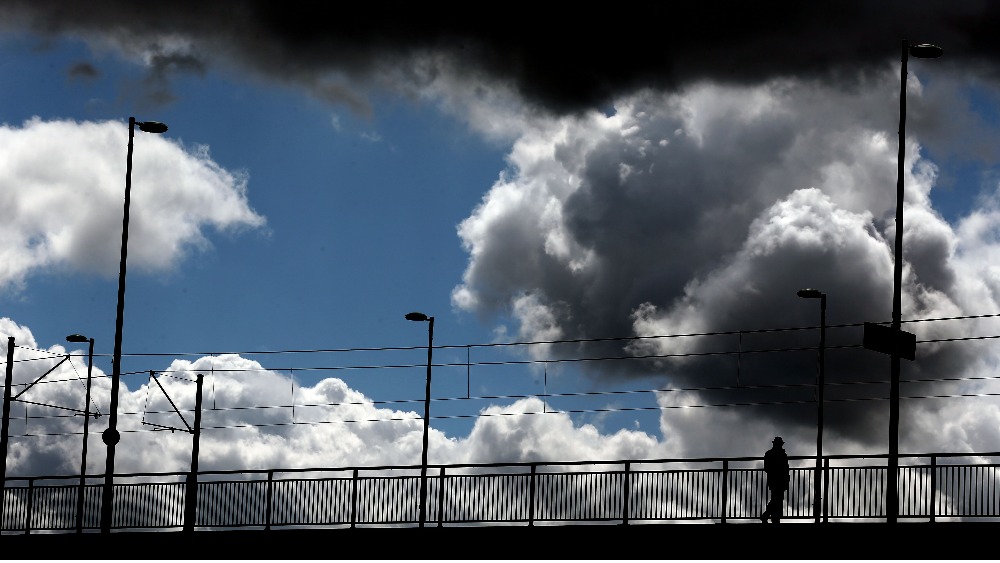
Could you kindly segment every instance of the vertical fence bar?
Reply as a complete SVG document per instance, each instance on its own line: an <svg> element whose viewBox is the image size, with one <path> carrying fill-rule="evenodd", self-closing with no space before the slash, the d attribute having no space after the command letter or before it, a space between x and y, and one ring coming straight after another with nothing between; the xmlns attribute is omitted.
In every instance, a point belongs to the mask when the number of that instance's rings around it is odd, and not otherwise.
<svg viewBox="0 0 1000 563"><path fill-rule="evenodd" d="M359 469L354 469L352 473L351 490L350 522L350 528L356 528L358 499L359 491L359 477L358 479Z"/></svg>
<svg viewBox="0 0 1000 563"><path fill-rule="evenodd" d="M623 525L629 525L630 498L631 494L630 477L630 462L626 462L624 465L623 486L622 487L623 503L622 515Z"/></svg>
<svg viewBox="0 0 1000 563"><path fill-rule="evenodd" d="M829 512L830 470L830 459L825 457L823 464L823 492L824 490L822 509L822 522L827 523L829 520Z"/></svg>
<svg viewBox="0 0 1000 563"><path fill-rule="evenodd" d="M274 470L267 470L267 479L265 493L265 530L270 530L272 522L273 496L273 484Z"/></svg>
<svg viewBox="0 0 1000 563"><path fill-rule="evenodd" d="M931 457L930 477L931 479L930 489L927 494L931 496L927 500L928 522L935 522L935 513L937 510L937 456L933 455Z"/></svg>
<svg viewBox="0 0 1000 563"><path fill-rule="evenodd" d="M979 514L979 495L975 494L975 491L979 489L980 482L983 472L974 467L969 468L969 511L965 516L974 516Z"/></svg>
<svg viewBox="0 0 1000 563"><path fill-rule="evenodd" d="M721 511L721 524L727 524L728 507L729 485L729 464L728 460L722 460L722 488Z"/></svg>
<svg viewBox="0 0 1000 563"><path fill-rule="evenodd" d="M976 471L976 483L975 490L979 490L979 494L975 495L975 511L976 515L982 515L983 509L983 501L982 503L983 495L983 487L985 471L979 470L981 471Z"/></svg>
<svg viewBox="0 0 1000 563"><path fill-rule="evenodd" d="M35 479L31 477L28 481L28 488L27 503L25 515L24 530L24 535L30 535L34 500L34 489Z"/></svg>
<svg viewBox="0 0 1000 563"><path fill-rule="evenodd" d="M528 526L534 526L536 495L536 486L537 464L532 462L531 466L531 470L529 494L529 507Z"/></svg>

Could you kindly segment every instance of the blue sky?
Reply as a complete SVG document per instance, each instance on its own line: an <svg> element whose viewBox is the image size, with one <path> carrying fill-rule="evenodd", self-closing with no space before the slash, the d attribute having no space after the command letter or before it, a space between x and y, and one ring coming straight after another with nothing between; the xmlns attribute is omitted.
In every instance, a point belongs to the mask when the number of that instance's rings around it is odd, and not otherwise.
<svg viewBox="0 0 1000 563"><path fill-rule="evenodd" d="M366 120L320 104L299 92L278 88L263 88L210 75L182 80L183 100L136 118L164 121L171 128L166 136L183 144L208 146L212 160L228 170L247 173L250 206L266 217L267 226L254 232L212 237L211 247L171 275L182 279L202 278L196 293L180 300L178 292L192 290L190 280L128 278L130 305L157 299L172 305L163 309L171 324L209 308L223 308L234 317L204 324L192 323L164 341L162 332L129 329L129 347L137 351L270 350L301 348L334 348L411 343L413 327L402 321L402 314L417 307L449 313L450 284L430 280L460 279L465 257L454 230L503 167L503 151L480 140L457 124L406 102L387 103L385 112ZM83 45L64 40L52 51L37 53L29 40L18 43L8 42L7 76L18 77L4 93L7 123L16 124L37 115L43 119L120 120L128 127L114 88L120 81L141 81L141 71L107 57L106 76L91 83L66 79L65 69L88 55ZM55 299L84 279L61 279L68 286L53 288L43 301ZM436 327L444 339L460 335L454 322L441 322ZM482 341L484 333L475 323L460 318L463 333L471 331ZM295 330L273 330L288 317L297 319ZM86 300L77 295L64 295L65 307ZM134 150L139 154L145 135L138 135ZM206 335L212 335L213 344L206 349ZM145 316L130 306L129 315ZM57 327L51 338L66 331ZM98 335L99 324L88 331Z"/></svg>
<svg viewBox="0 0 1000 563"><path fill-rule="evenodd" d="M791 54L771 66L751 59L731 64L692 38L688 60L661 77L642 51L593 54L593 67L555 64L543 51L522 66L479 61L477 48L449 49L447 29L427 29L441 52L390 25L409 50L381 50L359 41L359 63L318 38L312 50L256 19L259 3L249 3L216 27L165 14L163 27L100 16L117 10L116 2L96 3L93 14L62 14L43 4L12 2L0 38L0 192L13 219L0 232L0 332L18 339L17 385L29 384L68 351L75 357L46 378L71 380L33 389L33 401L50 405L82 405L81 348L63 341L72 332L96 338L95 405L105 414L113 343L128 116L169 124L163 136L136 132L123 349L122 441L120 471L185 467L187 436L152 431L144 422L179 425L147 371L152 369L183 409L193 408L193 373L209 373L202 468L418 464L427 325L403 320L410 310L436 316L431 462L761 455L778 433L793 455L813 454L817 307L794 296L797 288L818 287L830 296L830 325L889 321L899 81L899 37L883 36L880 50L829 46L830 69ZM947 46L940 61L909 61L905 320L998 314L1000 295L991 264L997 252L997 83L983 69L991 54L972 51L960 28L920 28ZM996 451L1000 413L990 382L998 358L988 342L921 344L921 361L906 365L904 394L940 397L904 401L902 449L914 451ZM859 331L831 328L828 361L827 447L833 453L885 452L888 358L859 348ZM80 418L51 418L59 408L16 404L7 472L22 474L76 471ZM989 319L912 324L923 341L996 334L997 325ZM92 425L92 472L101 471L103 417ZM630 338L514 348L497 343ZM661 358L577 363L553 360L650 356ZM484 32L483 44L519 48ZM47 31L33 26L47 15L59 22ZM693 333L714 337L648 338Z"/></svg>

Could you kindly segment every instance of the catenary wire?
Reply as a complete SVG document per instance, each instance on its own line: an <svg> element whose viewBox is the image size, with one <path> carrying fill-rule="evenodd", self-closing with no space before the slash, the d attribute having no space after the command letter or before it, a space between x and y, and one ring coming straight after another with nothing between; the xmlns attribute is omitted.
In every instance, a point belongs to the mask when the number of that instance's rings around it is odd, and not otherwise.
<svg viewBox="0 0 1000 563"><path fill-rule="evenodd" d="M475 362L431 364L438 367L480 365L511 365L541 363L647 359L707 355L716 355L813 350L815 346L794 348L780 348L749 350L658 355L628 356L610 356L590 358L574 358L539 360L525 360L494 362ZM509 346L598 341L707 336L814 329L820 327L794 327L788 328L751 330L638 337L631 337L502 343L449 346L438 346L434 348L464 348L486 346ZM587 392L583 393L511 395L438 398L433 401L454 400L468 400L498 398L546 397L623 394L679 391L683 389L653 389L648 390ZM291 371L388 368L403 367L425 367L425 363L376 366L348 366L320 368L266 368L239 370L218 370L223 371L277 371L282 369ZM921 343L980 340L1000 338L1000 334L984 336L922 340ZM902 322L924 322L993 317L1000 315L973 315L969 316L911 320ZM315 351L403 350L426 349L424 346L407 347L364 348L323 350ZM935 378L931 379L913 380L903 382L922 382L955 381L992 378ZM992 394L963 394L959 395L941 395L913 396L912 398L971 397L978 396L992 396ZM602 409L597 411L578 411L583 412L610 412L634 410L649 410L644 407L634 408ZM419 401L418 400L372 401L371 404L409 403ZM729 403L717 405L685 405L686 407L703 406L732 406L755 403ZM884 384L884 382L840 382L827 385L848 384ZM828 325L828 328L861 326L862 322L843 325ZM683 388L688 391L704 391L725 388ZM60 406L25 402L30 404L76 411ZM53 355L47 358L22 359L16 361L31 361L61 357L61 355ZM855 348L859 345L828 346L828 348ZM464 414L430 418L465 418ZM241 408L284 408L281 406L238 407ZM317 406L333 406L337 404L313 405L299 405L300 407ZM303 350L297 351L268 352L268 353L311 352ZM748 390L755 387L741 386L732 389ZM128 374L148 373L148 369ZM772 388L777 386L755 386L759 388ZM166 377L177 377L161 371ZM53 383L66 380L51 380L46 383ZM47 351L21 347L42 352ZM33 419L46 417L25 417ZM807 388L812 384L802 384ZM198 370L183 370L189 372ZM468 415L472 417L483 415Z"/></svg>

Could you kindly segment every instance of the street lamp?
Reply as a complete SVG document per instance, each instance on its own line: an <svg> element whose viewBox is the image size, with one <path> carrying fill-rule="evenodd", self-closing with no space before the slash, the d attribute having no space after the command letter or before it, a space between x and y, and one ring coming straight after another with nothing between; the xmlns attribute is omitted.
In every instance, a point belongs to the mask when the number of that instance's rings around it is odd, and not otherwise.
<svg viewBox="0 0 1000 563"><path fill-rule="evenodd" d="M425 527L426 518L427 481L426 483L427 465L430 397L431 393L432 359L432 349L434 321L434 317L418 312L412 312L405 315L405 319L412 321L421 322L425 321L429 322L428 334L426 380L424 407L422 448L420 494L419 517L419 527Z"/></svg>
<svg viewBox="0 0 1000 563"><path fill-rule="evenodd" d="M5 514L7 454L8 448L11 395L15 341L15 336L8 336L4 387L2 409L2 422L0 422L0 475L2 479L0 490L0 518Z"/></svg>
<svg viewBox="0 0 1000 563"><path fill-rule="evenodd" d="M109 533L111 525L113 494L113 480L116 444L120 441L120 434L117 430L117 409L120 374L121 347L124 306L129 213L134 129L138 127L141 131L151 133L164 133L168 129L165 124L154 121L137 122L134 117L129 117L129 130L123 218L117 300L116 327L112 365L111 395L110 399L108 428L102 433L102 440L107 446L105 481L102 493L101 518L101 533Z"/></svg>
<svg viewBox="0 0 1000 563"><path fill-rule="evenodd" d="M899 105L899 118L895 226L892 328L893 335L898 337L901 327L901 294L903 226L905 135L907 63L909 56L920 58L938 58L944 53L937 45L925 44L912 45L904 38L901 49L901 65ZM899 338L895 338L891 358L889 433L889 463L887 477L887 523L896 523L898 512L898 451L899 417L900 352L898 344Z"/></svg>
<svg viewBox="0 0 1000 563"><path fill-rule="evenodd" d="M94 344L94 339L78 334L72 334L65 337L68 342L80 343L89 342L88 357L87 379L85 396L84 423L81 466L77 502L76 529L76 533L82 533L83 523L85 482L85 477L87 465L87 458L90 414L89 407L91 400L91 388Z"/></svg>
<svg viewBox="0 0 1000 563"><path fill-rule="evenodd" d="M816 449L816 467L814 481L814 521L819 524L821 517L821 503L822 487L821 483L822 471L824 414L825 360L826 300L826 294L816 289L802 289L797 292L798 297L809 299L820 299L820 340L818 356L817 379L817 426Z"/></svg>

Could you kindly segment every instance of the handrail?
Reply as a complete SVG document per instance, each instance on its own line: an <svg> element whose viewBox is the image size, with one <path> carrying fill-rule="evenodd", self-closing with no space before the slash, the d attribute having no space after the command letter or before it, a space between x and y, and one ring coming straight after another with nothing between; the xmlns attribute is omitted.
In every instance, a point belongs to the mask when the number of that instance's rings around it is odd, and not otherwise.
<svg viewBox="0 0 1000 563"><path fill-rule="evenodd" d="M530 467L534 465L558 466L646 464L669 463L698 463L746 461L762 461L764 456L738 456L734 457L660 458L527 462L479 462L455 464L427 464L427 468L478 468L501 467ZM199 475L291 473L354 471L376 471L410 469L420 470L421 465L386 465L330 466L295 468L209 470L198 470ZM899 454L899 459L914 458L937 458L1000 457L1000 451L994 452L934 452L918 454ZM823 460L849 460L890 458L890 454L880 453L869 454L824 454ZM81 475L52 474L27 476L7 475L6 480L25 481L30 479L45 480L72 479L78 480ZM116 473L115 477L158 477L174 475L183 476L190 474L189 470L174 472L144 472ZM815 460L815 456L805 455L788 455L789 461L802 460ZM104 473L86 474L86 478L103 478Z"/></svg>

